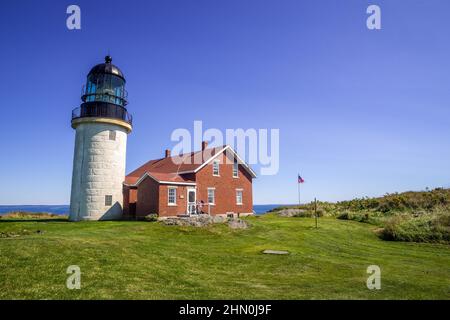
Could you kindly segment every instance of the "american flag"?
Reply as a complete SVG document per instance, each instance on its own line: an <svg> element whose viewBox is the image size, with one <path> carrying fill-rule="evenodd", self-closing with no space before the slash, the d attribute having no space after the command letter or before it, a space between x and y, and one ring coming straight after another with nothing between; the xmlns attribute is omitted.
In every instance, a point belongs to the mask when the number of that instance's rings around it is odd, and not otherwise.
<svg viewBox="0 0 450 320"><path fill-rule="evenodd" d="M299 174L298 176L298 183L300 184L305 182L305 181Z"/></svg>

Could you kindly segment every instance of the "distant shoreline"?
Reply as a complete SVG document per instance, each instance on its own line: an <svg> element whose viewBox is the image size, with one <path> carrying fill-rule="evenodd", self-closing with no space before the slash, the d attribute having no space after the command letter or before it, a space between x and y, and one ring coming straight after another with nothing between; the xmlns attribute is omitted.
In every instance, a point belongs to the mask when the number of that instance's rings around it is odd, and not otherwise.
<svg viewBox="0 0 450 320"><path fill-rule="evenodd" d="M45 213L49 213L61 215L69 215L70 205L0 205L0 216L12 212L18 212ZM256 214L262 214L272 209L281 206L285 206L282 204L268 204L266 205L254 205L253 208Z"/></svg>

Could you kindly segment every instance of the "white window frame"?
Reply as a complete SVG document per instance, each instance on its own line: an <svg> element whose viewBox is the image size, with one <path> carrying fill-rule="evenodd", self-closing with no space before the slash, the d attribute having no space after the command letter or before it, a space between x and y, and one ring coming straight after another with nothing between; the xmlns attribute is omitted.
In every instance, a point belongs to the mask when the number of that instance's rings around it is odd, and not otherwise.
<svg viewBox="0 0 450 320"><path fill-rule="evenodd" d="M177 204L177 187L169 187L167 188L168 192L167 190L168 194L168 196L167 203L168 201L168 206L176 206ZM171 195L170 197L170 191L173 190L174 190L174 202L171 202L170 199Z"/></svg>
<svg viewBox="0 0 450 320"><path fill-rule="evenodd" d="M214 176L220 176L220 161L218 160L214 160L213 163L212 167L213 175ZM217 165L217 173L216 175L215 171Z"/></svg>
<svg viewBox="0 0 450 320"><path fill-rule="evenodd" d="M233 166L233 178L238 178L239 176L239 163L237 159L234 159Z"/></svg>
<svg viewBox="0 0 450 320"><path fill-rule="evenodd" d="M236 205L243 205L243 189L236 189ZM240 203L238 200L238 193L240 193Z"/></svg>
<svg viewBox="0 0 450 320"><path fill-rule="evenodd" d="M215 188L207 188L207 200L209 205L215 205ZM211 190L212 192L213 197L213 202L210 202L210 198L209 194Z"/></svg>

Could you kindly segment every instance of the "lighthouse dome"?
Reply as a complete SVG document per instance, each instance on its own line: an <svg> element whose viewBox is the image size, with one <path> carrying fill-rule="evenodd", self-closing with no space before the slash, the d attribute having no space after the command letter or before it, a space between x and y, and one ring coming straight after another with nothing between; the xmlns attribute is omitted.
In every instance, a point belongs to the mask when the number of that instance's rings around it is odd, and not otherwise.
<svg viewBox="0 0 450 320"><path fill-rule="evenodd" d="M108 55L105 58L105 63L98 64L91 69L88 75L88 77L92 76L96 76L100 75L109 74L117 76L121 78L125 81L125 80L124 76L122 72L116 65L112 64L112 57Z"/></svg>

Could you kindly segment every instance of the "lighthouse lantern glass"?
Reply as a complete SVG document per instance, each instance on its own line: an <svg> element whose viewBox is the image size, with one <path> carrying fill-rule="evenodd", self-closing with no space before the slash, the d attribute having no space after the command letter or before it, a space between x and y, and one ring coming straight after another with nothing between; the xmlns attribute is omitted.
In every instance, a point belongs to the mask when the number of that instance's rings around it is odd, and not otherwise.
<svg viewBox="0 0 450 320"><path fill-rule="evenodd" d="M107 102L116 104L124 107L126 98L124 86L126 82L121 78L117 76L109 74L93 74L88 77L88 79L85 91L86 97L86 102L99 101Z"/></svg>

